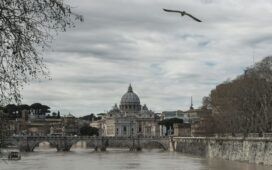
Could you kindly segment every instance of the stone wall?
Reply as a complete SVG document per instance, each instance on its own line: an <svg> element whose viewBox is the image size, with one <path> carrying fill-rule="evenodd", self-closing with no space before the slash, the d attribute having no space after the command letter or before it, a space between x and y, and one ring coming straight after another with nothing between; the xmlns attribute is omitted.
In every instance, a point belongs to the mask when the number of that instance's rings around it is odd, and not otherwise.
<svg viewBox="0 0 272 170"><path fill-rule="evenodd" d="M262 164L267 165L272 165L272 137L264 137L260 138L256 137L245 138L239 137L174 137L175 146L175 151L185 153L201 156L206 156L210 158L220 158L228 160L241 161L252 163Z"/></svg>

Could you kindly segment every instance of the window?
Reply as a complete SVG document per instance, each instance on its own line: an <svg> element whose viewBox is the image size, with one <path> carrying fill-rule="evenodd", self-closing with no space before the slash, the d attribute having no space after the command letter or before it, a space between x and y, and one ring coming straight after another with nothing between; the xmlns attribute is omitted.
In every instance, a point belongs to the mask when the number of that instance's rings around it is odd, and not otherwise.
<svg viewBox="0 0 272 170"><path fill-rule="evenodd" d="M126 135L127 134L126 130L126 126L124 126L123 129L123 135Z"/></svg>

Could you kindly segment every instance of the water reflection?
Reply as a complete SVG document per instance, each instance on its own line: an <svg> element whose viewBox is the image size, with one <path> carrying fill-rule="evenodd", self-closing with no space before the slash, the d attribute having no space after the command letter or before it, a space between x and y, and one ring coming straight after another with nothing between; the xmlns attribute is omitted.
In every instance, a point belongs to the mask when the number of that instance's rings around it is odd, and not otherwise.
<svg viewBox="0 0 272 170"><path fill-rule="evenodd" d="M92 149L72 147L71 152L56 152L56 148L52 148L48 145L40 145L40 147L36 148L35 152L23 154L22 160L18 161L9 161L5 164L2 160L0 163L0 170L76 170L127 170L178 170L267 170L271 170L271 167L263 166L257 166L253 164L221 160L213 159L208 159L191 156L173 152L166 152L158 149L144 150L141 152L131 152L127 149L108 149L107 152L96 152Z"/></svg>

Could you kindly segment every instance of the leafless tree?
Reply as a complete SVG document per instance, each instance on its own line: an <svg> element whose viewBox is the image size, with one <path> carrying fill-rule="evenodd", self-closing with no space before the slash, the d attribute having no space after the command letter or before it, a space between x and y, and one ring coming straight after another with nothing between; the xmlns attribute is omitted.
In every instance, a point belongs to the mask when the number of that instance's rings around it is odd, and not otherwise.
<svg viewBox="0 0 272 170"><path fill-rule="evenodd" d="M231 81L225 82L217 86L211 93L209 97L205 99L205 103L207 106L207 103L212 107L213 111L213 117L215 122L216 128L218 133L242 133L246 134L251 133L258 133L271 132L272 118L272 61L272 57L268 57L263 60L252 67L247 69L244 74L239 76L235 79Z"/></svg>
<svg viewBox="0 0 272 170"><path fill-rule="evenodd" d="M48 47L53 37L59 31L64 31L70 27L74 27L74 21L76 20L83 21L82 16L76 14L71 11L71 7L64 2L64 0L1 0L0 3L0 105L4 105L12 101L19 103L21 98L20 91L23 85L27 83L33 79L37 79L44 76L48 76L48 70L45 65L41 56L43 49Z"/></svg>

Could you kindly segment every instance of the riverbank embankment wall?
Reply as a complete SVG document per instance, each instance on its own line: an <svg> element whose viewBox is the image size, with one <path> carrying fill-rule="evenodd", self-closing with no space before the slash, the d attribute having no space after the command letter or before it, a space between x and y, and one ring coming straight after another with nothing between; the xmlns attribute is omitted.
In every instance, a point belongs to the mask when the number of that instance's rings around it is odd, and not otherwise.
<svg viewBox="0 0 272 170"><path fill-rule="evenodd" d="M241 161L252 163L268 165L272 165L272 137L251 137L247 138L241 137L173 137L174 145L174 149L179 152L201 156L205 156L211 158L219 158L228 160Z"/></svg>

